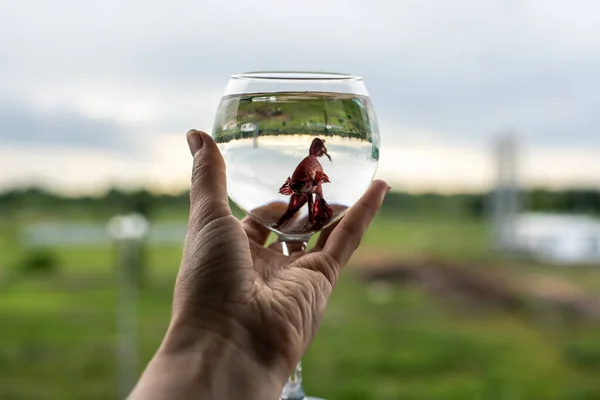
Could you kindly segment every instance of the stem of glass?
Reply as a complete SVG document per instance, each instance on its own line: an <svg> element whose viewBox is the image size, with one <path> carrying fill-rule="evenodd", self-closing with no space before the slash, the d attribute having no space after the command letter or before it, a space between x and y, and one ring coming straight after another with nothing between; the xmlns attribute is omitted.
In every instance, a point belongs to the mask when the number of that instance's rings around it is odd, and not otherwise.
<svg viewBox="0 0 600 400"><path fill-rule="evenodd" d="M283 389L280 400L305 400L305 393L302 384L302 370L301 361L299 361ZM294 250L299 249L303 251L306 250L308 241L311 236L304 237L300 239L292 239L280 236L279 241L282 247L282 253L286 256L290 256Z"/></svg>
<svg viewBox="0 0 600 400"><path fill-rule="evenodd" d="M286 384L283 389L280 400L305 400L305 393L302 384L302 372L301 361L300 361L293 372L290 376Z"/></svg>

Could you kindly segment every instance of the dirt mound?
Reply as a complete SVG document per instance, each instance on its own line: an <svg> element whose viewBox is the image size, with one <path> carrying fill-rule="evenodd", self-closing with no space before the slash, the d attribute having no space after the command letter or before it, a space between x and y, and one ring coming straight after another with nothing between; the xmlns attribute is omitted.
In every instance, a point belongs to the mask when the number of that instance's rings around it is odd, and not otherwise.
<svg viewBox="0 0 600 400"><path fill-rule="evenodd" d="M484 266L462 264L437 259L423 258L373 256L359 261L358 275L366 282L381 282L418 285L436 296L457 299L473 307L491 307L511 311L547 311L575 317L581 317L600 322L600 298L593 296L566 279L539 274L530 274L517 272L512 269L489 268Z"/></svg>

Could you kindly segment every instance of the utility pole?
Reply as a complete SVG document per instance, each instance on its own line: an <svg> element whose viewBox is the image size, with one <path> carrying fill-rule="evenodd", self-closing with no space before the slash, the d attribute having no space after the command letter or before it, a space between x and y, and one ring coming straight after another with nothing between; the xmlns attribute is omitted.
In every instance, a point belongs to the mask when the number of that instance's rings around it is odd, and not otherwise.
<svg viewBox="0 0 600 400"><path fill-rule="evenodd" d="M149 226L147 221L141 214L129 214L127 215L113 217L108 224L108 231L114 242L116 253L116 268L118 277L117 284L117 356L118 394L119 398L126 399L137 381L139 353L138 346L137 306L140 285L139 274L142 262L141 255L144 241L147 236Z"/></svg>
<svg viewBox="0 0 600 400"><path fill-rule="evenodd" d="M491 211L492 223L492 240L495 249L502 252L509 252L514 249L515 243L515 225L517 216L521 206L519 195L518 172L518 158L516 140L513 132L503 132L498 135L494 148L494 161L496 173L494 189L492 193Z"/></svg>

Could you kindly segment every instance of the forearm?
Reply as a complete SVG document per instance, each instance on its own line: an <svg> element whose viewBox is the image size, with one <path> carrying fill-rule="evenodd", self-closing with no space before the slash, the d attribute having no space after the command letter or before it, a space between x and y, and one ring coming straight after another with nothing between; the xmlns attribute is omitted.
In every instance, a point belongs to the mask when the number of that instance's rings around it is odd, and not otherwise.
<svg viewBox="0 0 600 400"><path fill-rule="evenodd" d="M261 400L278 399L286 377L281 375L281 371L271 371L260 365L241 349L229 341L210 333L176 329L170 329L161 347L147 367L128 400L182 400L186 399L221 400L236 399Z"/></svg>

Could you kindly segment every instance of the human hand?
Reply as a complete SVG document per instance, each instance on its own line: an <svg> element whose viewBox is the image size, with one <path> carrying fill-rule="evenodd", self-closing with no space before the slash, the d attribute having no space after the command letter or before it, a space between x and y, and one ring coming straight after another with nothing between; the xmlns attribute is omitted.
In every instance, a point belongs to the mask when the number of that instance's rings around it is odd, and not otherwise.
<svg viewBox="0 0 600 400"><path fill-rule="evenodd" d="M199 377L210 398L224 399L238 397L255 398L248 393L257 392L265 398L277 398L289 375L315 336L330 296L342 269L358 246L367 228L380 207L389 187L384 181L374 181L366 193L337 224L324 230L319 236L316 246L310 252L298 251L288 257L282 254L278 243L264 247L270 231L249 217L239 221L232 215L228 201L224 161L213 139L204 132L189 131L188 140L194 159L190 197L190 218L182 261L175 288L172 323L161 349L164 354L188 354L185 365L194 367L194 360L209 369L211 378ZM235 390L227 381L232 372L244 382ZM198 353L196 357L188 355L194 352Z"/></svg>

